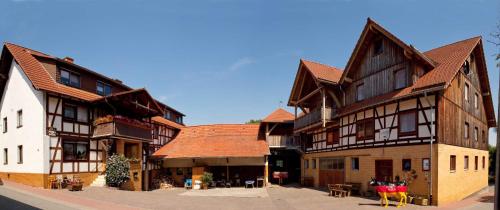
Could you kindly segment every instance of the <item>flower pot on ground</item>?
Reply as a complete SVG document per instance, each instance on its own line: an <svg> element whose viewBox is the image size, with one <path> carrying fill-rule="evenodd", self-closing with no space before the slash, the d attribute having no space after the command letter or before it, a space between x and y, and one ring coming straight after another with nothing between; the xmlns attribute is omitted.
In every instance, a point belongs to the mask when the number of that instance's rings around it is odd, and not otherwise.
<svg viewBox="0 0 500 210"><path fill-rule="evenodd" d="M202 188L204 189L208 189L209 184L213 181L213 174L208 172L203 172L205 173L201 176Z"/></svg>

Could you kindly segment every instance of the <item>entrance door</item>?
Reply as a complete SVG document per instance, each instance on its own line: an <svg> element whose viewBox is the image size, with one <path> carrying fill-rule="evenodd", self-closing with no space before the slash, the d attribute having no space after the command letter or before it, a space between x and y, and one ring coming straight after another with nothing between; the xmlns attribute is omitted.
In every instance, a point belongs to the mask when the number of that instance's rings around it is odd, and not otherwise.
<svg viewBox="0 0 500 210"><path fill-rule="evenodd" d="M375 172L376 180L379 181L392 182L393 180L393 161L391 160L375 160Z"/></svg>
<svg viewBox="0 0 500 210"><path fill-rule="evenodd" d="M319 178L319 185L322 187L326 186L329 184L343 184L344 182L344 159L343 157L341 158L325 158L320 159Z"/></svg>

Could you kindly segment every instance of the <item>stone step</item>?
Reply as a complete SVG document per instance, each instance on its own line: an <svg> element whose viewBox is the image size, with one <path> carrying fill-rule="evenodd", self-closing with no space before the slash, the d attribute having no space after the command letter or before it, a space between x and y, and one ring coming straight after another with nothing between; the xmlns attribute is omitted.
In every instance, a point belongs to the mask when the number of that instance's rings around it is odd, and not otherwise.
<svg viewBox="0 0 500 210"><path fill-rule="evenodd" d="M105 187L106 185L105 175L98 175L98 177L92 182L90 186L97 187Z"/></svg>

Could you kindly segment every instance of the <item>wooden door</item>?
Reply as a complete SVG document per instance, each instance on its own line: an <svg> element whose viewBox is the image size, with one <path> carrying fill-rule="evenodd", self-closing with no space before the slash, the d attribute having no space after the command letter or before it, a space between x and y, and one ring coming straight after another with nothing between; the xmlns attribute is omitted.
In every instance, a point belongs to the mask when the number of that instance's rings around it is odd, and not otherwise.
<svg viewBox="0 0 500 210"><path fill-rule="evenodd" d="M376 180L379 181L392 182L393 178L393 161L391 160L375 160L375 170Z"/></svg>

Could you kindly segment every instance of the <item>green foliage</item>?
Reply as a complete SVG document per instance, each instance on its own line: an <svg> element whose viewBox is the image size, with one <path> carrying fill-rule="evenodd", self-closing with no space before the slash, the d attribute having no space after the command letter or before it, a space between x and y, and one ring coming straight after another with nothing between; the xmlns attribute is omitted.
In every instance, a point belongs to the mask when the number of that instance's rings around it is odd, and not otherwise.
<svg viewBox="0 0 500 210"><path fill-rule="evenodd" d="M130 168L130 164L128 159L123 155L122 154L115 154L108 158L106 166L106 184L109 186L115 187L119 187L125 181L130 179L129 172Z"/></svg>
<svg viewBox="0 0 500 210"><path fill-rule="evenodd" d="M251 119L248 121L244 123L247 124L260 124L262 120L261 119L257 119L253 120L255 119Z"/></svg>
<svg viewBox="0 0 500 210"><path fill-rule="evenodd" d="M488 172L490 175L494 175L495 173L496 154L496 146L489 145L488 147L489 153L489 162L488 167L489 165Z"/></svg>
<svg viewBox="0 0 500 210"><path fill-rule="evenodd" d="M202 183L207 184L212 182L213 180L213 174L208 172L204 172L204 173L201 177L201 179Z"/></svg>

